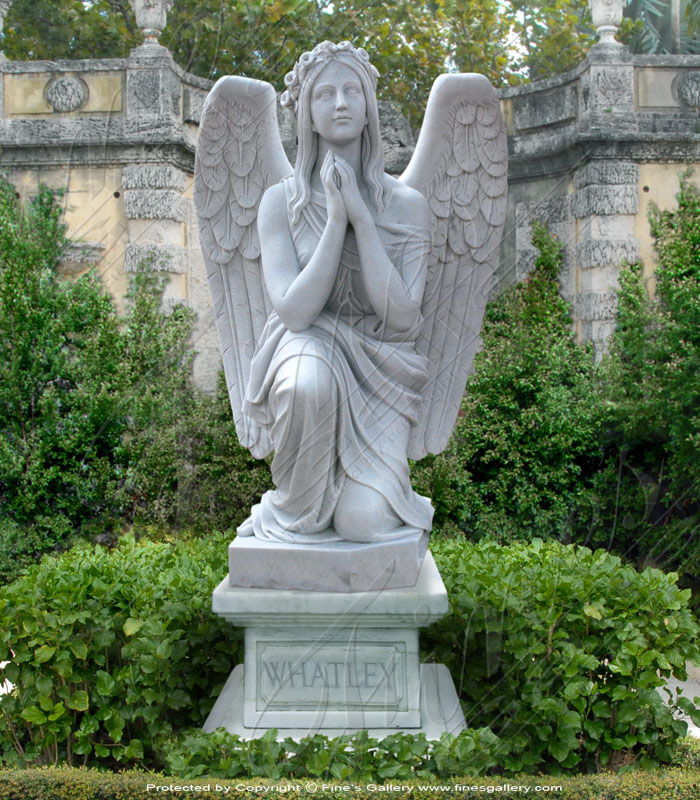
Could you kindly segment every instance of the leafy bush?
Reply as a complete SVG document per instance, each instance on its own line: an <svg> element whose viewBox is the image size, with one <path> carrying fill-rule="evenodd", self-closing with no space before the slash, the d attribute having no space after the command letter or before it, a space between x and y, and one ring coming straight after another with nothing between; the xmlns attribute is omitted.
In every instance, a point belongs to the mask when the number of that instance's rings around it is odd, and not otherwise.
<svg viewBox="0 0 700 800"><path fill-rule="evenodd" d="M700 386L697 377L700 359L700 191L682 175L676 211L662 211L652 206L650 219L659 258L654 298L648 296L639 265L623 266L620 279L618 327L612 340L610 354L601 367L602 395L604 399L604 460L579 511L576 539L613 550L644 565L650 564L680 571L682 583L697 590L700 559L700 439L697 432L700 419Z"/></svg>
<svg viewBox="0 0 700 800"><path fill-rule="evenodd" d="M590 538L598 543L612 538L611 544L621 552L671 568L681 568L697 575L700 551L697 533L700 526L700 303L700 191L685 174L681 179L677 211L662 211L652 206L650 220L658 255L655 299L649 299L638 266L625 267L621 274L618 325L605 369L607 464L597 479L593 504L597 513L590 526Z"/></svg>
<svg viewBox="0 0 700 800"><path fill-rule="evenodd" d="M471 544L457 538L433 541L433 551L450 598L451 614L429 630L424 642L437 660L446 663L454 676L469 725L489 727L511 750L504 763L510 771L592 771L636 762L645 767L672 760L671 744L687 733L687 724L674 718L674 709L681 709L700 722L700 713L687 697L677 696L667 707L657 690L671 674L684 681L686 660L700 656L697 642L698 628L688 609L689 590L678 589L675 577L650 568L641 573L606 552L552 542L500 546L492 542Z"/></svg>
<svg viewBox="0 0 700 800"><path fill-rule="evenodd" d="M427 780L464 774L480 775L497 768L505 752L503 744L487 729L468 729L456 737L445 733L439 741L427 741L425 736L399 731L379 741L369 736L366 731L331 739L319 734L302 738L298 741L288 738L278 742L276 729L269 730L259 739L245 740L220 729L210 734L195 730L168 742L163 754L168 773L193 779L204 776L216 778L261 777L276 779L318 778L322 780L363 781L401 780L419 777Z"/></svg>
<svg viewBox="0 0 700 800"><path fill-rule="evenodd" d="M50 546L75 524L104 511L104 499L114 487L115 451L119 442L120 428L112 400L118 380L118 328L112 305L94 274L75 282L58 282L55 271L66 242L55 194L44 188L23 212L10 185L0 181L0 340L4 354L0 362L0 517L33 528L32 541ZM19 556L33 549L19 545ZM4 543L12 542L12 531Z"/></svg>
<svg viewBox="0 0 700 800"><path fill-rule="evenodd" d="M562 245L541 226L534 225L533 241L540 253L535 268L525 282L507 290L488 306L482 331L483 347L476 357L465 400L448 452L425 460L414 469L414 486L434 498L437 524L457 526L471 538L494 537L501 539L568 536L572 523L572 514L600 460L601 413L598 405L592 351L577 344L572 336L568 304L560 297L557 280L562 258Z"/></svg>
<svg viewBox="0 0 700 800"><path fill-rule="evenodd" d="M86 764L153 761L152 750L155 739L180 728L203 722L235 661L240 660L240 633L210 612L210 595L225 569L226 536L219 535L190 544L136 544L127 538L117 550L79 548L31 567L25 576L0 589L0 661L10 662L0 672L0 682L7 678L16 688L0 702L0 759L7 764Z"/></svg>
<svg viewBox="0 0 700 800"><path fill-rule="evenodd" d="M8 183L0 182L0 340L4 352L0 364L0 579L11 577L39 554L66 542L75 531L88 535L134 521L205 530L237 524L247 515L250 506L269 485L269 469L238 446L225 389L212 398L199 394L190 379L193 312L179 305L166 315L160 310L163 282L148 272L137 274L128 294L126 318L118 318L112 300L93 272L74 281L60 280L55 271L66 241L55 192L44 188L23 211Z"/></svg>

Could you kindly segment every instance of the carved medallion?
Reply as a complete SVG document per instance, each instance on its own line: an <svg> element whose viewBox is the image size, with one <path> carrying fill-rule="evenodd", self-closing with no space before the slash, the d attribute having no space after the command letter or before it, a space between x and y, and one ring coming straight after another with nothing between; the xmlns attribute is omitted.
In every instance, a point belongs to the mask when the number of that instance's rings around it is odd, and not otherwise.
<svg viewBox="0 0 700 800"><path fill-rule="evenodd" d="M138 102L138 105L153 112L157 112L160 90L160 82L159 75L150 70L135 72L130 78L130 85L133 95Z"/></svg>
<svg viewBox="0 0 700 800"><path fill-rule="evenodd" d="M89 91L86 85L80 78L74 77L60 77L50 82L46 89L46 100L53 110L58 113L63 113L75 111L82 107L88 99Z"/></svg>
<svg viewBox="0 0 700 800"><path fill-rule="evenodd" d="M700 71L695 71L691 72L686 72L677 79L676 90L679 101L685 106L691 108L696 108L700 107Z"/></svg>

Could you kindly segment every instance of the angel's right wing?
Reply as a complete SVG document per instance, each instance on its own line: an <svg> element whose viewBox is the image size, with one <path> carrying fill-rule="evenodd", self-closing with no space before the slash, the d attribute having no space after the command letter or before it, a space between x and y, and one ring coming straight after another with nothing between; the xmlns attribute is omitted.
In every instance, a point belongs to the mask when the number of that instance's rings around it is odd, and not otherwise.
<svg viewBox="0 0 700 800"><path fill-rule="evenodd" d="M196 152L194 190L201 246L206 265L228 389L238 438L257 457L262 458L271 451L268 433L242 414L242 405L250 370L252 355L271 308L262 275L257 227L258 206L264 191L291 173L292 168L284 152L277 123L275 90L269 83L236 76L220 78L209 94L203 109Z"/></svg>

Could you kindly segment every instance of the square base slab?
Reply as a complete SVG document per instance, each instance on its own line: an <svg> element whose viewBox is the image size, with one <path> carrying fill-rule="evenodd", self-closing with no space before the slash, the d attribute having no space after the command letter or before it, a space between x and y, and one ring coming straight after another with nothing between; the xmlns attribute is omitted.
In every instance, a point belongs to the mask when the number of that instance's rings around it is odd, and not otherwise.
<svg viewBox="0 0 700 800"><path fill-rule="evenodd" d="M451 675L445 666L440 664L421 664L420 672L421 726L404 729L413 734L424 733L427 739L436 740L445 732L456 735L466 728L465 718L462 712ZM206 721L202 729L208 733L222 727L230 733L245 739L260 738L269 728L246 728L243 723L244 695L244 665L238 665L233 670ZM342 726L332 728L324 727L324 710L319 708L315 722L301 728L278 728L278 741L290 737L296 740L319 733L330 738L366 730L372 738L381 739L396 733L397 728L374 728Z"/></svg>
<svg viewBox="0 0 700 800"><path fill-rule="evenodd" d="M379 628L390 627L426 627L443 618L449 611L447 592L431 553L427 551L414 586L382 590L368 590L361 593L285 590L233 587L225 577L213 592L212 611L235 625L245 627L320 627L328 629L363 627Z"/></svg>
<svg viewBox="0 0 700 800"><path fill-rule="evenodd" d="M251 536L247 537L238 536L229 547L229 586L236 587L332 592L354 592L415 586L428 544L429 533L423 532L399 540L376 543L334 542L315 545L302 545L262 541Z"/></svg>

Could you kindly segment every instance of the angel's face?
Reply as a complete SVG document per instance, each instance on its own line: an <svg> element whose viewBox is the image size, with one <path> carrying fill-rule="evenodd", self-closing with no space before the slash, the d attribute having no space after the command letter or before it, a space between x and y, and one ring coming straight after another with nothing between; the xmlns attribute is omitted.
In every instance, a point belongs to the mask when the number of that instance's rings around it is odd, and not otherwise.
<svg viewBox="0 0 700 800"><path fill-rule="evenodd" d="M352 69L341 62L335 61L327 65L318 76L312 88L310 100L310 107L312 130L330 144L338 146L346 144L360 137L367 122L366 101L360 79Z"/></svg>

